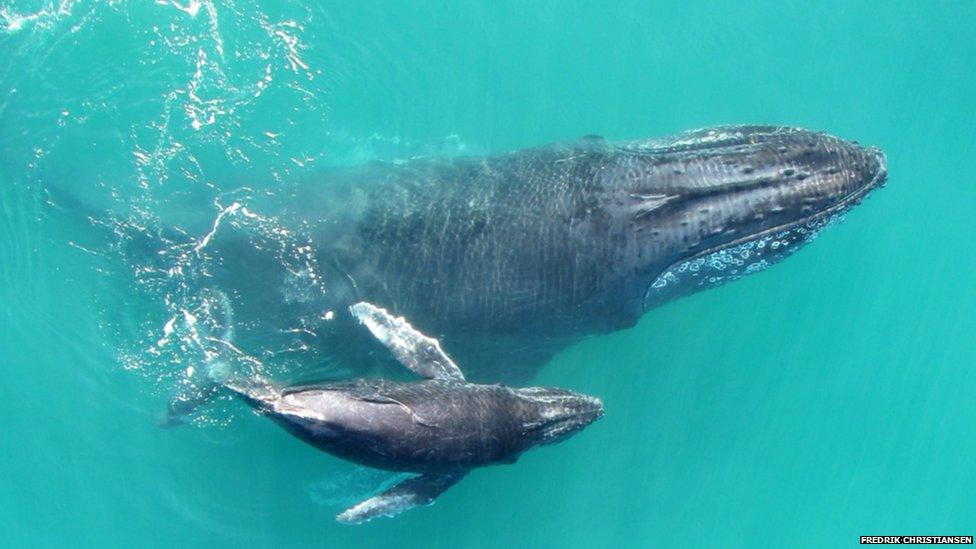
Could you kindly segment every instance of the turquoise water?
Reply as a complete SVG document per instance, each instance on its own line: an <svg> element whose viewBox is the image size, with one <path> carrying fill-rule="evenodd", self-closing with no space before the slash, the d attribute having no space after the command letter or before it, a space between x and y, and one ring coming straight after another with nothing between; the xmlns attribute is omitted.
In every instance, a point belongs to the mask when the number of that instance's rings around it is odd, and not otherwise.
<svg viewBox="0 0 976 549"><path fill-rule="evenodd" d="M976 344L973 152L976 148L976 4L969 2L752 2L464 2L406 5L399 2L117 2L0 1L0 394L0 526L6 546L326 546L330 547L661 546L850 546L863 534L968 534L975 533ZM607 417L561 445L530 451L515 466L480 469L442 496L436 505L358 527L338 526L332 516L387 479L311 449L233 402L222 402L193 425L164 431L153 424L186 363L185 348L151 353L186 279L161 282L141 271L120 245L141 235L140 223L166 221L200 236L229 201L262 193L325 167L417 155L497 152L592 134L627 140L726 123L774 123L816 128L883 148L888 156L890 183L798 255L762 274L652 310L635 328L585 340L557 356L536 381L602 396ZM110 228L53 198L67 195L127 220ZM260 234L287 252L299 244Z"/></svg>

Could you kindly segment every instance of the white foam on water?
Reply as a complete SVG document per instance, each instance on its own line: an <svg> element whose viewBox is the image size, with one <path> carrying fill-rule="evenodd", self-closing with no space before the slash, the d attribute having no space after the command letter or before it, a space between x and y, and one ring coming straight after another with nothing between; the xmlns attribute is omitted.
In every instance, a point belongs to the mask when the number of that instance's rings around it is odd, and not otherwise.
<svg viewBox="0 0 976 549"><path fill-rule="evenodd" d="M33 13L22 14L14 12L8 7L0 7L0 22L3 26L4 31L10 34L19 32L27 28L34 27L40 29L50 29L59 21L69 17L75 4L74 0L63 0L59 2L49 2L47 6Z"/></svg>
<svg viewBox="0 0 976 549"><path fill-rule="evenodd" d="M221 222L225 216L235 214L241 207L241 203L235 202L227 207L222 209L214 221L211 229L200 241L194 248L194 251L199 252L208 245L220 226Z"/></svg>
<svg viewBox="0 0 976 549"><path fill-rule="evenodd" d="M156 0L157 5L171 6L187 14L192 18L197 16L201 7L201 2L198 0L190 0L184 4L175 0Z"/></svg>

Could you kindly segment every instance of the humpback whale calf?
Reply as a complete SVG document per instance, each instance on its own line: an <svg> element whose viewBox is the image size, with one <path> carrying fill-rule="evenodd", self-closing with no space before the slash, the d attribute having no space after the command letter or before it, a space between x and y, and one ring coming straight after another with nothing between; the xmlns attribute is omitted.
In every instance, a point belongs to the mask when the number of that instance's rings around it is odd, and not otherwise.
<svg viewBox="0 0 976 549"><path fill-rule="evenodd" d="M403 481L339 514L337 521L357 524L379 516L391 516L412 507L429 504L473 468L515 462L519 455L536 445L556 443L574 434L604 415L601 400L556 388L511 388L501 385L481 385L467 382L458 366L442 351L438 342L414 329L407 321L369 303L357 303L349 310L403 365L425 380L414 382L396 382L384 379L363 379L301 387L280 388L260 378L224 382L224 385L260 412L272 418L292 434L315 447L345 459L376 468L420 474Z"/></svg>
<svg viewBox="0 0 976 549"><path fill-rule="evenodd" d="M221 259L208 269L206 282L229 297L238 325L235 347L259 357L272 343L283 349L300 349L306 364L362 373L359 365L374 363L375 343L362 335L349 316L324 313L343 310L360 300L375 303L426 328L465 368L470 380L524 383L555 353L586 336L632 327L645 312L674 299L761 271L795 252L886 180L886 162L883 152L819 132L777 126L733 126L696 130L671 137L615 143L596 137L482 158L426 158L337 169L275 193L266 203L310 242L302 273L282 266L273 252L231 234L208 234L196 248ZM193 397L182 394L171 410L180 415L193 409Z"/></svg>

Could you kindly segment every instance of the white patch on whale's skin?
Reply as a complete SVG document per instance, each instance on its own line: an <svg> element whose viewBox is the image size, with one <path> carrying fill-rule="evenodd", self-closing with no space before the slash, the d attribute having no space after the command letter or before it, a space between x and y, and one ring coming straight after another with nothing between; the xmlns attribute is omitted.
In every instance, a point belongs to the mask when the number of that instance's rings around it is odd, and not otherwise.
<svg viewBox="0 0 976 549"><path fill-rule="evenodd" d="M403 494L385 497L381 494L370 498L357 504L337 515L336 520L344 524L359 524L381 516L392 517L404 511L422 504L416 498L413 494Z"/></svg>
<svg viewBox="0 0 976 549"><path fill-rule="evenodd" d="M740 140L744 138L743 132L736 127L727 127L705 128L691 130L669 137L662 137L638 140L625 144L622 148L637 152L652 152L680 148L711 145L725 141ZM774 130L776 132L788 133L796 129L788 127L781 127Z"/></svg>
<svg viewBox="0 0 976 549"><path fill-rule="evenodd" d="M669 202L677 197L677 195L657 194L648 194L632 193L630 197L639 201L639 206L636 208L632 218L637 219L644 216L649 215L658 209L664 206Z"/></svg>
<svg viewBox="0 0 976 549"><path fill-rule="evenodd" d="M381 516L393 516L403 511L414 507L432 504L443 492L455 484L465 476L468 471L458 471L449 473L433 474L425 474L409 478L401 482L379 494L356 505L339 514L336 518L338 522L346 524L360 524Z"/></svg>
<svg viewBox="0 0 976 549"><path fill-rule="evenodd" d="M349 308L351 314L358 320L406 367L418 375L430 379L443 379L457 381L464 381L464 377L460 369L442 349L438 340L427 336L417 330L403 317L395 317L384 309L366 302L360 302Z"/></svg>
<svg viewBox="0 0 976 549"><path fill-rule="evenodd" d="M775 264L817 238L822 230L843 220L844 214L838 213L831 216L810 220L805 223L751 240L701 256L689 259L676 264L658 276L646 292L644 302L646 308L649 300L664 292L676 290L679 285L692 285L698 289L704 289L717 286L763 270Z"/></svg>

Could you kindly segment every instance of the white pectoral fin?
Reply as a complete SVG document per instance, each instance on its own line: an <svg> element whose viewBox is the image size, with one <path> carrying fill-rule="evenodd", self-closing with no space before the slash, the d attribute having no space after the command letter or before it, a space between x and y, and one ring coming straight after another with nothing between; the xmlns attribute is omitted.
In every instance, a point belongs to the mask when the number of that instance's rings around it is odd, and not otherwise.
<svg viewBox="0 0 976 549"><path fill-rule="evenodd" d="M460 369L441 348L437 340L427 336L415 329L402 317L394 317L386 310L366 302L360 302L350 307L350 311L379 341L385 345L402 364L418 375L430 379L451 379L463 381L464 377Z"/></svg>
<svg viewBox="0 0 976 549"><path fill-rule="evenodd" d="M408 509L419 506L430 505L440 495L451 486L463 478L466 472L459 472L435 475L427 474L404 480L378 495L361 502L341 513L336 518L338 522L349 524L359 524L381 516L394 516Z"/></svg>

